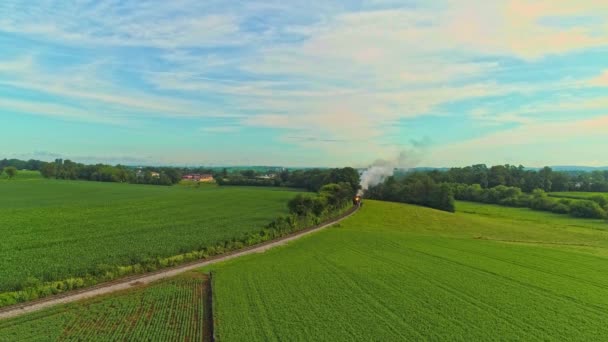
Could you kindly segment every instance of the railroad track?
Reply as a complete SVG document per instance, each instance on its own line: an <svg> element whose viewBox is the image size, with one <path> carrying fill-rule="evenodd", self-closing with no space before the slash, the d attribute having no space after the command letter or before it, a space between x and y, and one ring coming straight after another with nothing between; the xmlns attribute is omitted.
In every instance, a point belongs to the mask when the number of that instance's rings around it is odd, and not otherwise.
<svg viewBox="0 0 608 342"><path fill-rule="evenodd" d="M339 216L331 220L316 226L304 229L279 238L220 255L148 273L130 276L107 282L102 283L86 288L71 291L36 300L10 306L0 309L0 319L5 319L41 310L55 305L64 304L132 288L177 275L184 272L247 255L255 253L260 253L277 246L283 245L289 242L336 224L354 214L360 208L356 206Z"/></svg>

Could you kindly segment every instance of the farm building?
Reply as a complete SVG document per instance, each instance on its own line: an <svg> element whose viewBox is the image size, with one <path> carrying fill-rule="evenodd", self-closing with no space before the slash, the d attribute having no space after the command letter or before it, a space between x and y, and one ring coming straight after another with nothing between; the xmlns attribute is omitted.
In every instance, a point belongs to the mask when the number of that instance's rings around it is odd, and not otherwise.
<svg viewBox="0 0 608 342"><path fill-rule="evenodd" d="M213 182L214 180L213 175L209 174L187 174L183 176L182 177L183 180L187 180L199 182Z"/></svg>

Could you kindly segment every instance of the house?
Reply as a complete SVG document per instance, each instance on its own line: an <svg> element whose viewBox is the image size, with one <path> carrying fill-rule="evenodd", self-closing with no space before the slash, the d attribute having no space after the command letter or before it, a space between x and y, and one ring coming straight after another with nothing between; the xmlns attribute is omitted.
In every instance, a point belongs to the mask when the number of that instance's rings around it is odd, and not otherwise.
<svg viewBox="0 0 608 342"><path fill-rule="evenodd" d="M202 174L201 176L200 174L199 182L214 182L214 180L213 175L209 174Z"/></svg>
<svg viewBox="0 0 608 342"><path fill-rule="evenodd" d="M214 180L213 175L209 174L187 174L182 176L182 179L185 180L199 182L214 182Z"/></svg>
<svg viewBox="0 0 608 342"><path fill-rule="evenodd" d="M160 177L160 173L156 172L151 172L150 174L152 178L158 178Z"/></svg>

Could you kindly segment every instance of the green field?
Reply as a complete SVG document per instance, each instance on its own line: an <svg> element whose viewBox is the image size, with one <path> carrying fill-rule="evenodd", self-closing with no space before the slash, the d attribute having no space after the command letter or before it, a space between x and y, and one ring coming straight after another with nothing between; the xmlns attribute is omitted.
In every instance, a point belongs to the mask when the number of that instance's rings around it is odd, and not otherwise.
<svg viewBox="0 0 608 342"><path fill-rule="evenodd" d="M6 321L0 321L0 342L35 341L57 341L61 340L82 341L200 341L205 338L204 331L209 331L204 324L204 298L206 294L206 277L201 273L188 273L169 280L160 282L141 288L137 288L77 303L65 305L41 312Z"/></svg>
<svg viewBox="0 0 608 342"><path fill-rule="evenodd" d="M11 181L22 180L41 180L43 179L39 172L38 171L20 170L19 170L16 175ZM3 180L9 180L8 176L6 173L2 173L1 175L0 173L0 181Z"/></svg>
<svg viewBox="0 0 608 342"><path fill-rule="evenodd" d="M295 195L293 191L264 188L246 188L207 186L195 188L177 186L171 187L94 182L46 180L21 172L18 179L0 181L0 289L0 293L17 289L24 284L34 284L39 281L60 280L70 277L102 272L109 265L132 265L148 258L167 257L200 249L252 232L257 232L278 215L287 213L286 202Z"/></svg>
<svg viewBox="0 0 608 342"><path fill-rule="evenodd" d="M213 289L215 329L220 341L354 341L451 340L469 341L490 340L596 341L608 337L608 223L601 220L577 219L544 212L464 202L458 202L456 214L403 204L367 201L362 210L339 225L261 254L251 255L206 268L202 272L214 271ZM99 339L132 340L137 326L158 332L175 320L162 313L175 307L175 303L154 305L164 319L152 320L140 314L122 324L111 320L96 329L97 322L106 320L105 313L136 310L134 302L150 303L119 296L101 297L92 305L86 302L64 306L0 322L0 336L9 336L11 341L32 340L45 334L60 333L63 339L85 339L100 330ZM179 319L185 326L199 322L200 310L188 307ZM149 301L156 303L171 302L163 290L152 290L156 286L149 286ZM107 326L115 328L113 335L104 335Z"/></svg>
<svg viewBox="0 0 608 342"><path fill-rule="evenodd" d="M549 196L554 197L564 198L581 199L587 199L594 196L600 195L605 197L608 198L608 193L600 192L552 192L554 193L549 193Z"/></svg>
<svg viewBox="0 0 608 342"><path fill-rule="evenodd" d="M456 204L461 213L451 214L408 205L368 201L361 212L341 225L264 254L246 257L217 267L214 284L216 327L221 341L240 341L317 340L332 341L463 340L516 340L593 341L604 340L608 334L608 224L602 221L579 220L528 210L467 203Z"/></svg>

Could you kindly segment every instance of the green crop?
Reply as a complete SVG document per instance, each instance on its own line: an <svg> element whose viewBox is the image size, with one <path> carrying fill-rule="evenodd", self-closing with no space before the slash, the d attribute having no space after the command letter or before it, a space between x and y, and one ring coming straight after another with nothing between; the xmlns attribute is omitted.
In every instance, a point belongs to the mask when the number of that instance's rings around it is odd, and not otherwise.
<svg viewBox="0 0 608 342"><path fill-rule="evenodd" d="M0 322L0 341L54 341L59 340L82 341L201 341L203 337L203 324L205 285L206 279L202 274L190 273L166 281L162 281L142 288L137 288L77 303L61 306L35 314Z"/></svg>
<svg viewBox="0 0 608 342"><path fill-rule="evenodd" d="M453 214L405 204L367 201L361 211L340 224L261 254L254 254L205 268L214 271L213 283L215 329L220 341L373 341L434 340L479 341L497 340L598 341L608 336L608 232L605 221L577 219L544 212L457 201L457 213ZM168 322L178 322L186 326L200 320L200 310L190 307L180 314L162 315L153 322L141 315L95 327L106 312L129 306L132 301L121 295L98 300L94 306L86 301L0 322L0 336L8 336L6 341L63 339L80 341L98 335L100 340L152 340L157 335L143 335L156 330L160 339L184 340L184 335L160 335L162 330L175 331ZM157 311L170 310L176 306L159 288L152 296ZM108 338L104 327L112 326L116 333ZM140 335L133 335L133 325L141 328Z"/></svg>
<svg viewBox="0 0 608 342"><path fill-rule="evenodd" d="M565 218L559 215L528 210L458 202L456 208L464 213L451 214L408 205L367 201L360 213L336 227L260 255L250 256L217 266L214 287L217 332L222 341L310 341L352 341L453 340L469 341L510 340L598 341L608 336L608 233L604 222Z"/></svg>
<svg viewBox="0 0 608 342"><path fill-rule="evenodd" d="M0 180L0 293L55 280L101 274L115 266L127 266L150 259L163 258L198 250L235 238L239 238L250 232L258 232L278 215L287 214L286 202L294 196L294 192L261 188L215 187L192 188L177 186L171 187L77 181L32 180Z"/></svg>

